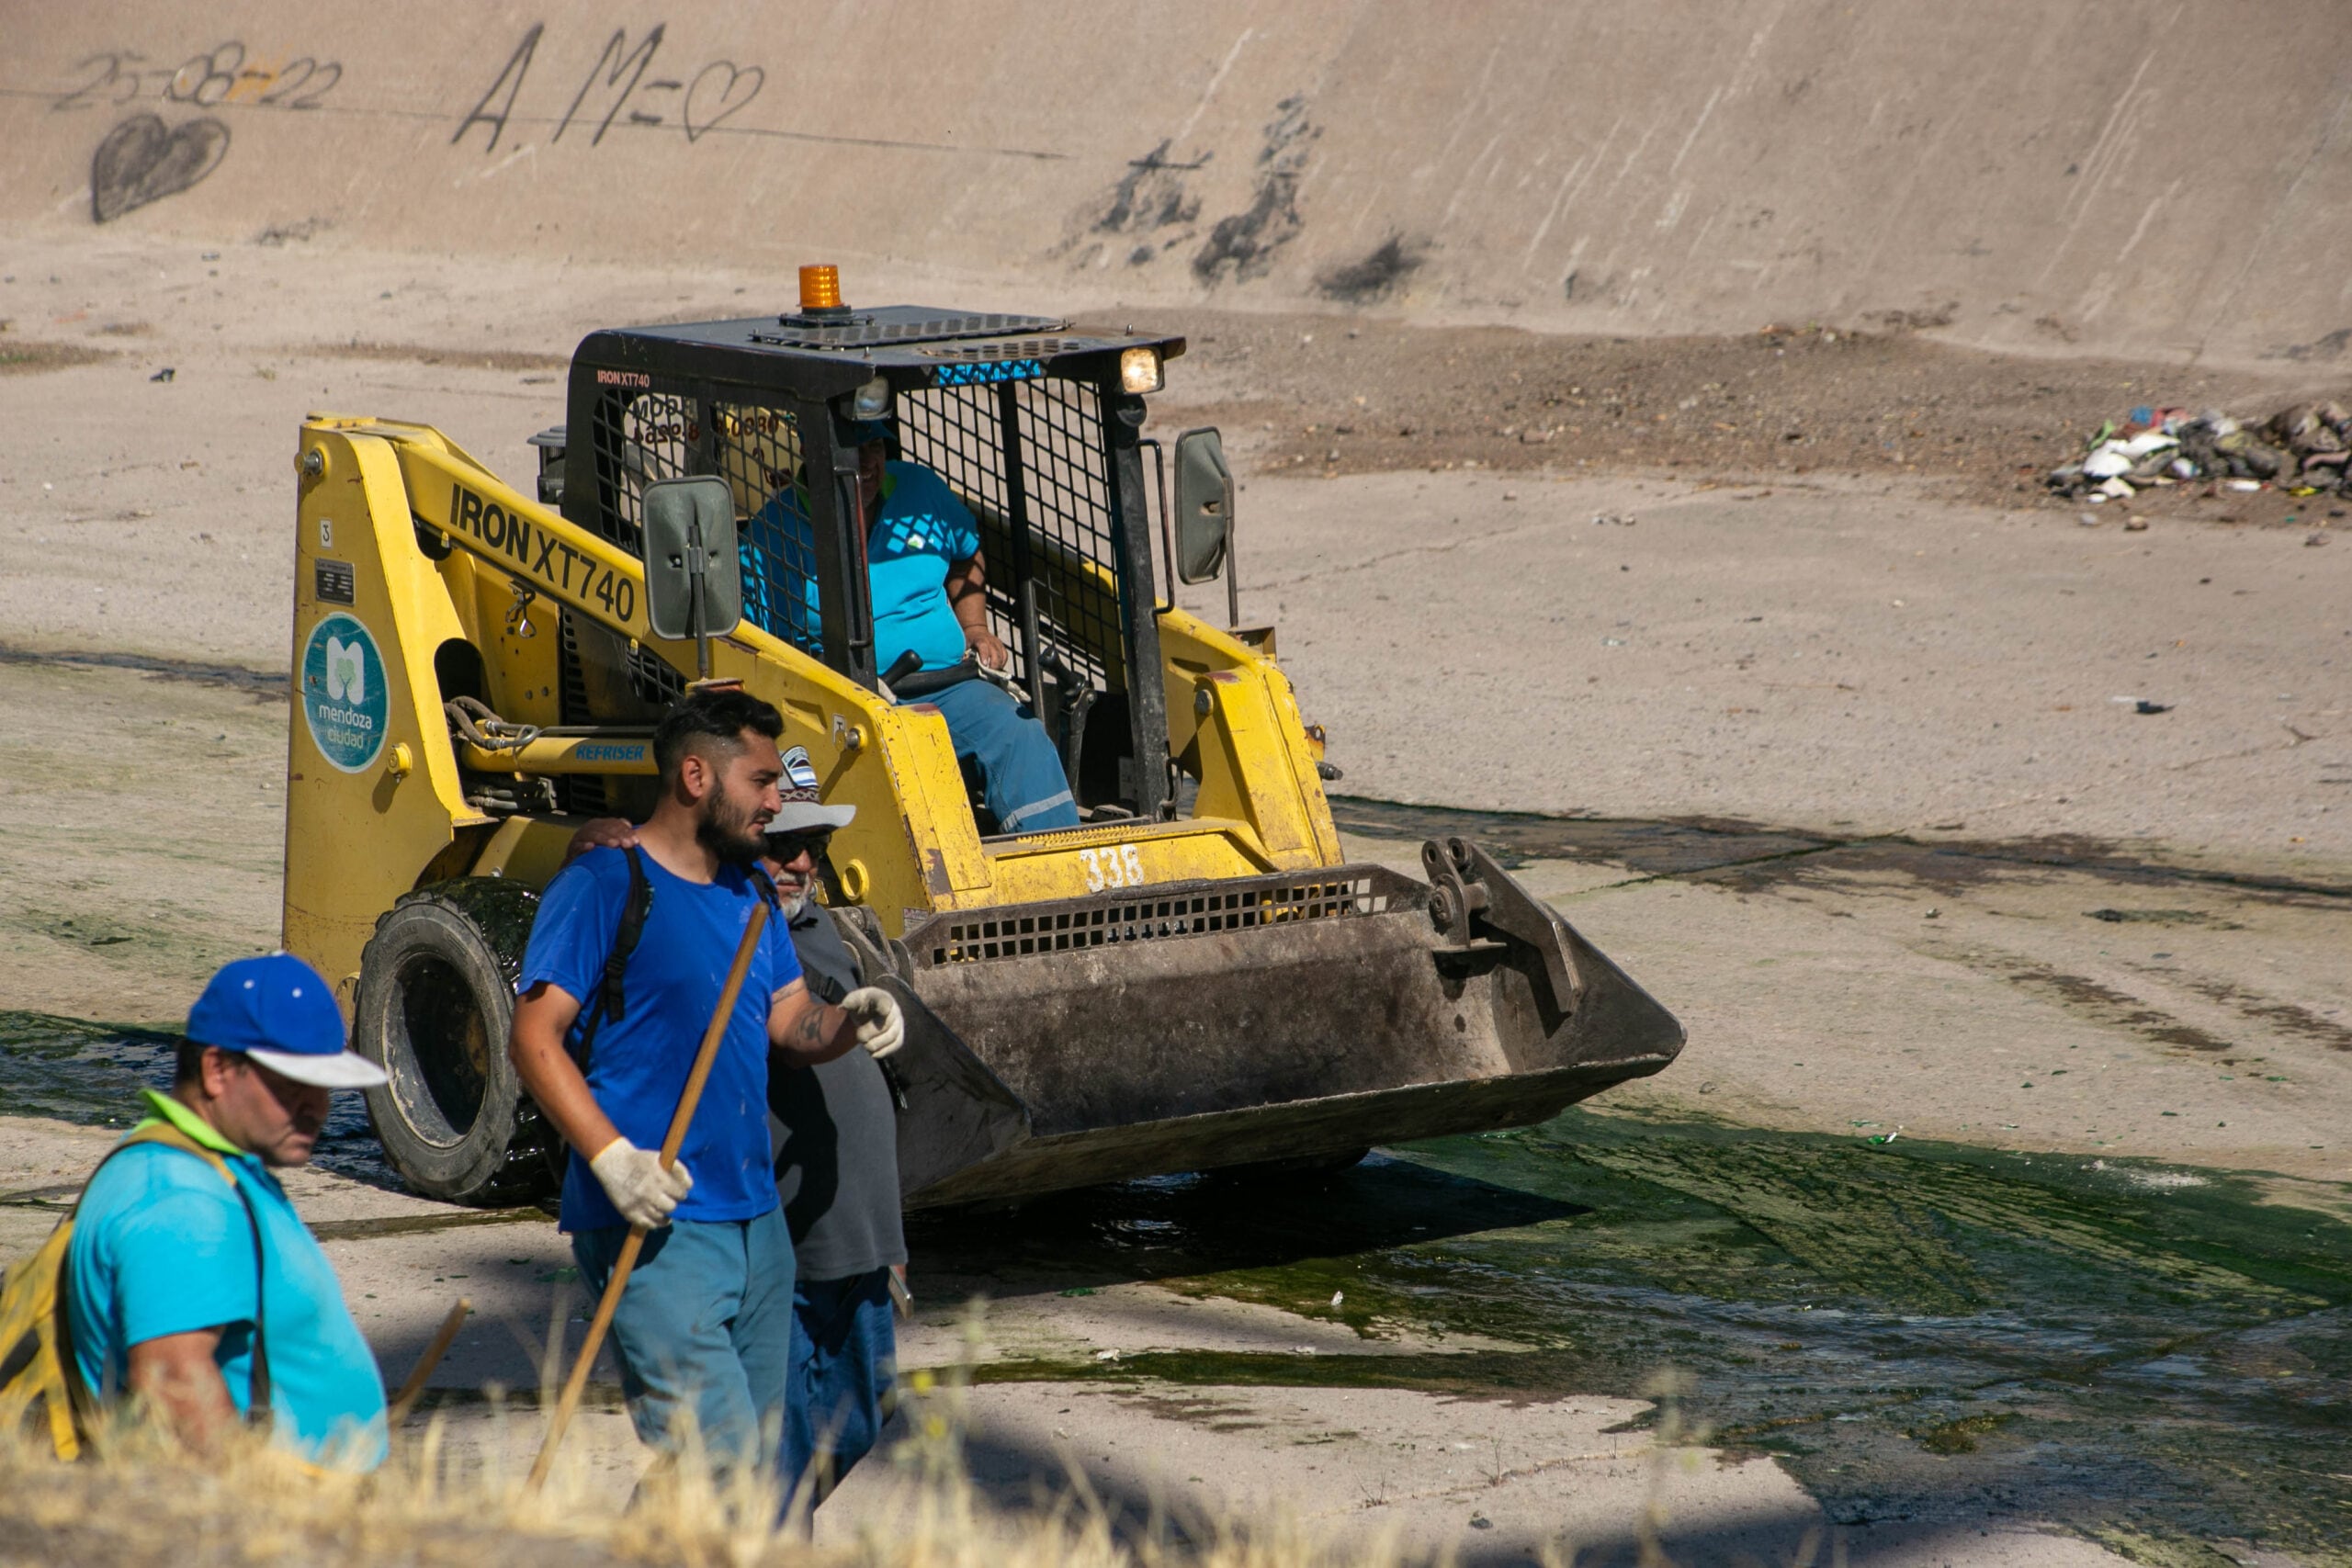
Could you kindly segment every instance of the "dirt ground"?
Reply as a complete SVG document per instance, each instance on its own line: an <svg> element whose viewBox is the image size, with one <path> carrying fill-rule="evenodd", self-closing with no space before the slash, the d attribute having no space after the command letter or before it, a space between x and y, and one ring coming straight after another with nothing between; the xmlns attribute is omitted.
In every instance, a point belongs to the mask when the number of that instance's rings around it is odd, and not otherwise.
<svg viewBox="0 0 2352 1568"><path fill-rule="evenodd" d="M2315 1214L2342 1209L2352 1087L2352 998L2342 962L2352 888L2351 546L2289 497L2164 495L2144 535L2042 499L2037 477L2077 434L2142 401L2267 410L2324 384L1960 352L1917 332L1620 341L1300 316L1156 315L1191 338L1157 428L1222 421L1249 480L1238 526L1246 615L1272 619L1306 708L1332 730L1350 852L1409 864L1420 836L1461 829L1515 847L1530 884L1685 1020L1691 1044L1668 1072L1620 1096L1624 1111L1849 1142L1889 1134L2039 1157L2161 1159L2263 1185L2272 1202ZM301 412L316 406L428 419L512 477L528 471L527 435L559 420L562 355L591 325L746 310L775 280L716 272L680 276L282 245L68 244L23 234L0 276L1 416L17 436L0 449L0 1010L170 1025L214 964L276 940L290 576L288 461ZM975 1395L1009 1506L1073 1453L1103 1486L1308 1498L1348 1528L1391 1518L1489 1562L1525 1560L1561 1529L1632 1517L1659 1482L1602 1441L1641 1403L1630 1393L1497 1405L1420 1390L1239 1392L1205 1372L1148 1398L1064 1380L990 1383ZM1790 1558L1823 1529L1870 1562L2112 1562L2083 1533L2047 1533L2080 1493L1954 1492L1913 1523L1878 1523L1825 1480L1744 1452L1671 1482L1699 1562ZM563 1251L543 1222L337 1235L334 1256L390 1366L404 1363L459 1276L504 1304L443 1378L454 1411L483 1379L527 1382ZM1023 1282L993 1329L1016 1360L1325 1346L1309 1314L1130 1280L1107 1292L1055 1276ZM8 1189L70 1186L96 1134L0 1117ZM432 1206L323 1175L302 1197L324 1221L432 1218ZM842 1520L887 1519L897 1504L879 1472L842 1498ZM638 1462L617 1413L583 1436L617 1476ZM953 1313L938 1309L914 1341L927 1359L954 1354ZM49 1220L0 1205L10 1251ZM1408 1489L1397 1457L1418 1443L1439 1460Z"/></svg>
<svg viewBox="0 0 2352 1568"><path fill-rule="evenodd" d="M1179 405L1232 431L1251 430L1261 473L1353 474L1419 468L1660 474L1693 483L1918 477L1935 499L1996 506L2086 507L2047 495L2043 479L2108 418L2121 423L2136 405L2212 407L2259 419L2293 401L2343 396L2352 377L2291 367L2268 376L2143 363L1997 355L1947 344L1916 329L1861 331L1765 322L1740 336L1577 337L1497 328L1430 328L1385 319L1176 311L1159 317L1188 335L1188 355L1170 369ZM2346 516L2342 499L2217 491L2202 482L2145 491L2127 511L2223 523L2322 525Z"/></svg>

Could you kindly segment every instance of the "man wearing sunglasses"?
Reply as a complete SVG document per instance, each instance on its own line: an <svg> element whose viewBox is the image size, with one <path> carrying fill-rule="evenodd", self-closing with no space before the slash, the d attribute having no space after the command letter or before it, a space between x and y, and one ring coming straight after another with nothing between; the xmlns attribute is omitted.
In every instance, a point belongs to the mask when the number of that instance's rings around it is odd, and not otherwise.
<svg viewBox="0 0 2352 1568"><path fill-rule="evenodd" d="M815 1068L772 1073L769 1092L777 1184L797 1257L794 1329L780 1465L783 1481L814 1506L875 1446L895 1384L892 1276L906 1265L897 1162L894 1099L881 1065L865 1052L853 1052ZM763 866L774 881L806 983L821 1000L836 998L865 983L857 958L814 893L831 834L854 818L854 806L825 807L805 750L796 747L785 752L780 809L768 825ZM599 818L576 832L569 852L635 842L635 829L623 818Z"/></svg>

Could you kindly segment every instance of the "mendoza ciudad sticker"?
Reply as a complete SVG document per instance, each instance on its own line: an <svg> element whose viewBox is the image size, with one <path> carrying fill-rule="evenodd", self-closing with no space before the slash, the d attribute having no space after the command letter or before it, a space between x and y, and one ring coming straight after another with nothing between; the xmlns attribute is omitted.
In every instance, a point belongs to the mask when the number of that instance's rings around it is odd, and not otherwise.
<svg viewBox="0 0 2352 1568"><path fill-rule="evenodd" d="M310 634L301 662L301 705L309 731L319 750L333 766L348 773L363 771L373 763L383 750L388 728L389 706L384 667L376 641L364 625L351 615L337 613L322 618Z"/></svg>

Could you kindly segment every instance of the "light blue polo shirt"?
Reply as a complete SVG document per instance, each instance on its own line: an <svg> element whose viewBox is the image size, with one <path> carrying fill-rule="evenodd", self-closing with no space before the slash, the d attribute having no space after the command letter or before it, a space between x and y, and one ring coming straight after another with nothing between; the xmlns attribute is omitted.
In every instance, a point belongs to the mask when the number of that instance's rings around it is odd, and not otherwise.
<svg viewBox="0 0 2352 1568"><path fill-rule="evenodd" d="M243 1205L210 1165L180 1149L147 1144L123 1151L106 1161L81 1199L67 1259L70 1323L78 1369L87 1386L109 1399L127 1387L130 1348L149 1339L226 1325L214 1359L241 1415L250 1405L252 1325L256 1315L254 1230ZM262 1159L228 1143L176 1100L148 1090L151 1110L223 1157L251 1202L265 1245L262 1285L275 1440L316 1462L354 1470L374 1469L387 1455L386 1398L376 1360L346 1305L333 1267Z"/></svg>
<svg viewBox="0 0 2352 1568"><path fill-rule="evenodd" d="M881 505L868 535L869 581L875 626L876 668L886 671L911 648L926 671L949 668L967 657L966 637L944 592L949 566L979 554L980 540L974 516L940 475L922 464L894 460L886 465ZM756 625L814 652L820 624L813 536L801 493L789 486L776 493L746 525L744 532L745 613Z"/></svg>

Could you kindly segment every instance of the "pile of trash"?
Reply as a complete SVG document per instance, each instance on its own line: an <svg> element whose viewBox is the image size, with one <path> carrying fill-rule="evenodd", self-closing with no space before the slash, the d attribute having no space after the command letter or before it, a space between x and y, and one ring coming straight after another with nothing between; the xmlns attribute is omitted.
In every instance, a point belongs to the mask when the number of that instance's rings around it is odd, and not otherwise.
<svg viewBox="0 0 2352 1568"><path fill-rule="evenodd" d="M2216 410L2192 415L2185 409L2137 408L2120 427L2110 421L2090 438L2084 456L2052 469L2047 480L2052 491L2096 503L2130 498L2142 489L2204 479L2251 491L2273 483L2298 495L2352 490L2346 472L2352 466L2352 415L2338 402L2296 404L2259 423L2244 423Z"/></svg>

